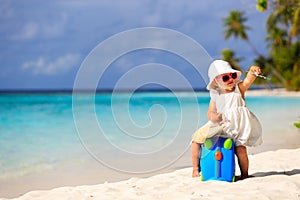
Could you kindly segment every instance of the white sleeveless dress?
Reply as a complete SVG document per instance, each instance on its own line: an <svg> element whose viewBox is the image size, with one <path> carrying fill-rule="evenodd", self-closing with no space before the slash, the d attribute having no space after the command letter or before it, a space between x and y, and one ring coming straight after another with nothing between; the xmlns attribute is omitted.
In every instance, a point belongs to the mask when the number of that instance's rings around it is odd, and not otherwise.
<svg viewBox="0 0 300 200"><path fill-rule="evenodd" d="M227 121L229 122L224 123L223 127L222 136L233 138L235 142L236 146L242 145L245 146L256 146L262 144L262 128L260 123L256 116L250 111L249 111L243 98L240 92L238 85L237 84L233 92L223 94L219 94L217 91L211 90L210 95L211 99L216 103L217 112L223 114L223 120Z"/></svg>

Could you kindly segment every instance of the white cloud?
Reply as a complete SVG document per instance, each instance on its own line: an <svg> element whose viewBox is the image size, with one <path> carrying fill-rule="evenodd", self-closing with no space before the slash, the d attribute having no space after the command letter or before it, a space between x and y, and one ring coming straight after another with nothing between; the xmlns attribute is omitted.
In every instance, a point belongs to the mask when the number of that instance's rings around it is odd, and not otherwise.
<svg viewBox="0 0 300 200"><path fill-rule="evenodd" d="M77 65L80 58L80 55L76 54L67 54L64 56L60 57L53 61L48 61L43 57L41 57L34 61L30 61L26 62L22 65L22 69L26 70L30 70L32 71L34 75L41 75L39 74L47 75L51 75L62 74L68 71Z"/></svg>
<svg viewBox="0 0 300 200"><path fill-rule="evenodd" d="M33 22L28 22L30 23L25 24L21 30L21 31L11 36L11 39L16 40L27 40L35 38L38 34L38 30L39 28L37 24Z"/></svg>
<svg viewBox="0 0 300 200"><path fill-rule="evenodd" d="M61 14L61 16L53 20L49 20L46 18L41 21L37 21L39 20L25 22L23 26L21 26L20 30L11 35L10 39L15 40L24 40L43 39L47 39L56 38L63 35L64 34L66 25L68 20L67 19L67 15L65 14Z"/></svg>

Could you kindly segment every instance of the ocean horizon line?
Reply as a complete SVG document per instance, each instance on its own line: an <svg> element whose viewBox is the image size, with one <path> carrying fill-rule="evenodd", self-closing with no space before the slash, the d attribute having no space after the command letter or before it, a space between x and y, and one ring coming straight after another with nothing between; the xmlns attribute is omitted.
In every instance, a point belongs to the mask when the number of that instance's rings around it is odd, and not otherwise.
<svg viewBox="0 0 300 200"><path fill-rule="evenodd" d="M111 93L116 92L121 93L136 92L140 93L147 92L193 92L207 92L209 91L204 88L195 88L191 89L143 89L134 89L136 90L130 89L120 89L116 90L112 89L97 89L96 91L91 89L79 89L81 90L75 89L77 90L69 89L0 89L0 94L2 94L27 93L37 94L44 93L46 94L51 93L72 93L76 91L76 92L81 93Z"/></svg>

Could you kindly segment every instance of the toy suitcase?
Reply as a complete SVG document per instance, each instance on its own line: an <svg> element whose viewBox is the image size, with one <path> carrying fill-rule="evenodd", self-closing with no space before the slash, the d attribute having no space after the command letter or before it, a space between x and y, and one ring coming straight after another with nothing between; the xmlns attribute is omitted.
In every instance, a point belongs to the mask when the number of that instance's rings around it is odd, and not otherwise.
<svg viewBox="0 0 300 200"><path fill-rule="evenodd" d="M228 138L218 137L206 139L205 143L202 146L201 160L200 164L201 174L201 178L203 181L212 180L217 180L230 182L234 182L235 176L235 166L234 147L234 143L232 139Z"/></svg>

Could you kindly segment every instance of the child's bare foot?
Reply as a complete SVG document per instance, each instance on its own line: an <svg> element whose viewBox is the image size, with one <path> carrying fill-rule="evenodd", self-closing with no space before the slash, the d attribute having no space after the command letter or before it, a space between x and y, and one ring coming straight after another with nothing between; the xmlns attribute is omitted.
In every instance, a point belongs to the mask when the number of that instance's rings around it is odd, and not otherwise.
<svg viewBox="0 0 300 200"><path fill-rule="evenodd" d="M245 180L243 179L249 178L248 174L242 174L240 178L240 180Z"/></svg>
<svg viewBox="0 0 300 200"><path fill-rule="evenodd" d="M199 174L198 169L194 169L192 175L193 179L195 177L199 177Z"/></svg>
<svg viewBox="0 0 300 200"><path fill-rule="evenodd" d="M236 181L240 181L251 177L253 176L249 176L247 173L246 175L236 176L235 182Z"/></svg>

